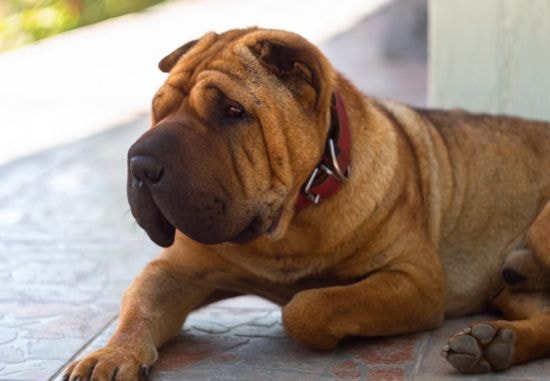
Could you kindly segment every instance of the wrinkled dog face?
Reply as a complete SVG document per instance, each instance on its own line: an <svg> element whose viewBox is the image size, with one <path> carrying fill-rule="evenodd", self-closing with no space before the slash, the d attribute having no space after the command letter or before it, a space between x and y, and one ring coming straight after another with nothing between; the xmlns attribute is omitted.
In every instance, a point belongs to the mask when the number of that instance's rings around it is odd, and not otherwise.
<svg viewBox="0 0 550 381"><path fill-rule="evenodd" d="M293 206L302 184L321 156L328 125L332 72L326 61L316 48L298 36L287 32L249 29L229 31L221 35L210 33L179 48L160 62L160 69L170 74L153 99L152 126L130 149L128 155L128 197L133 215L155 243L169 247L174 241L175 228L196 241L209 244L225 242L246 243L262 235L277 239L283 237L293 213Z"/></svg>

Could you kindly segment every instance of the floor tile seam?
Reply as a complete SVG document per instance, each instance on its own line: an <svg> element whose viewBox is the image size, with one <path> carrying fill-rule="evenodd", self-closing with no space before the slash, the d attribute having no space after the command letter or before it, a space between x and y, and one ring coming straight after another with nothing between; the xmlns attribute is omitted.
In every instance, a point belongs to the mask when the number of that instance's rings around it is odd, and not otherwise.
<svg viewBox="0 0 550 381"><path fill-rule="evenodd" d="M187 371L191 371L195 370L202 365L207 370L220 370L224 367L229 367L247 370L259 371L280 372L300 374L305 374L309 376L323 376L327 369L326 367L322 371L306 369L299 369L295 367L291 367L287 368L283 367L271 367L250 365L245 363L215 363L211 365L206 362L212 359L209 357L198 362L180 369L180 371L176 370L177 373L183 374ZM159 371L158 374L173 374L174 371ZM230 351L230 349L220 353L221 354ZM244 343L239 346L245 345Z"/></svg>
<svg viewBox="0 0 550 381"><path fill-rule="evenodd" d="M117 313L94 335L77 351L47 380L54 381L62 372L66 367L69 364L77 358L94 343L96 339L100 337L118 318L119 314Z"/></svg>
<svg viewBox="0 0 550 381"><path fill-rule="evenodd" d="M417 352L418 356L414 364L413 370L410 379L410 381L416 381L421 365L424 359L425 355L428 350L428 345L430 342L432 337L430 333L424 333L425 336L420 345Z"/></svg>
<svg viewBox="0 0 550 381"><path fill-rule="evenodd" d="M212 361L212 358L226 353L237 349L241 347L250 343L254 338L246 338L241 342L236 343L221 351L221 352L210 355L196 362L187 365L182 368L173 370L162 371L162 370L156 372L159 374L172 374L175 372L182 373L188 370L192 370L198 367L202 366L206 366L206 368L211 368L208 363ZM220 363L216 363L216 368L225 365L236 365L230 364ZM154 364L153 369L154 371Z"/></svg>

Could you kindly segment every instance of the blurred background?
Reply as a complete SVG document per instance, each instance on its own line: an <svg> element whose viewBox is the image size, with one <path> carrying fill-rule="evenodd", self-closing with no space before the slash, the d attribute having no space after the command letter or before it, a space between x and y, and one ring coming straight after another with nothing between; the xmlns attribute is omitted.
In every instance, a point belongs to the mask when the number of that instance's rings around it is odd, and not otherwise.
<svg viewBox="0 0 550 381"><path fill-rule="evenodd" d="M32 42L80 27L102 21L106 19L138 11L166 0L6 0L0 4L0 52L16 48Z"/></svg>
<svg viewBox="0 0 550 381"><path fill-rule="evenodd" d="M420 107L464 108L473 111L511 114L550 121L550 1L546 0L60 0L0 0L0 380L37 380L58 379L63 366L80 353L101 346L115 325L121 292L158 250L132 220L125 197L126 150L148 127L150 100L167 75L156 69L159 60L178 46L211 30L219 32L253 25L295 31L319 46L336 68L368 95L393 99ZM200 362L236 343L244 350L239 355L246 366L233 368L232 360L224 360L224 369L233 369L243 379L255 379L268 365L262 351L274 347L282 359L280 368L270 370L272 379L301 379L296 372L303 370L309 379L335 378L357 365L356 377L363 379L379 368L356 364L354 356L341 352L319 355L304 352L284 340L275 305L250 297L213 307L193 316L187 334L192 334L200 344L197 353L181 348L157 379L202 379L186 373L201 368L201 375L220 373L216 360ZM447 380L449 370L439 359L439 345L448 334L438 334L394 341L396 348L420 348L406 363L397 361L386 379ZM546 379L549 367L544 362L518 370L517 379ZM264 337L266 330L275 332L273 338ZM198 363L193 369L182 366L191 362ZM212 340L214 333L224 338ZM294 373L286 373L285 363Z"/></svg>

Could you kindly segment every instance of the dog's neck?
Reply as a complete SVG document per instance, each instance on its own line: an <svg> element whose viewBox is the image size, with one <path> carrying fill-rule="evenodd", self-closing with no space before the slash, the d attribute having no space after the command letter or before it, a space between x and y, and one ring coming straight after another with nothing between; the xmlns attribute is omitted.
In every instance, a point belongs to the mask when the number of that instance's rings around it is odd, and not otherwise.
<svg viewBox="0 0 550 381"><path fill-rule="evenodd" d="M339 92L335 90L332 96L330 125L325 144L325 149L322 157L320 161L308 177L306 183L303 185L297 201L295 205L295 211L298 212L304 208L312 204L316 205L337 192L343 183L347 181L350 173L350 144L351 136L349 126L349 121L343 100Z"/></svg>

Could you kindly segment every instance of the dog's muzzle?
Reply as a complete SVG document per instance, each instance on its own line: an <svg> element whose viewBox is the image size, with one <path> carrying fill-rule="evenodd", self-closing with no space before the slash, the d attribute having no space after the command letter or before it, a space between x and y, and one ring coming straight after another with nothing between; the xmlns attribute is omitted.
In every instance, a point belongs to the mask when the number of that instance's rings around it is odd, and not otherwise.
<svg viewBox="0 0 550 381"><path fill-rule="evenodd" d="M246 243L256 238L268 229L267 212L248 201L243 200L230 164L229 153L225 151L222 142L215 137L199 133L180 123L172 122L158 125L145 133L130 149L128 155L128 172L127 187L128 199L132 213L137 222L157 245L167 247L173 243L176 229L198 242L212 244L229 241L237 243Z"/></svg>

